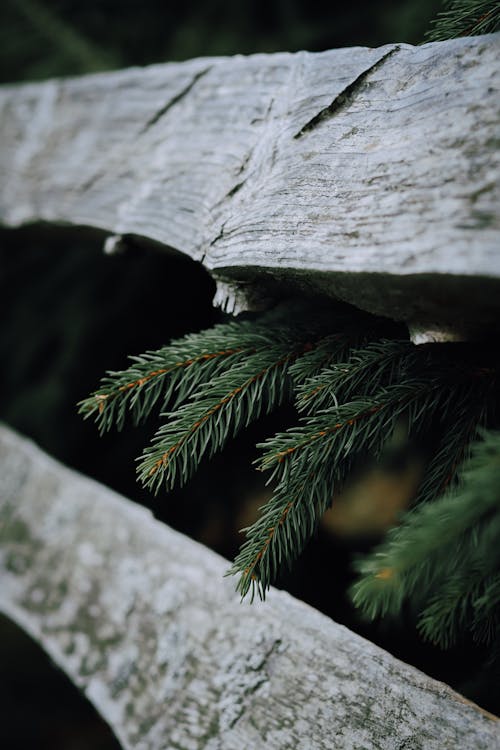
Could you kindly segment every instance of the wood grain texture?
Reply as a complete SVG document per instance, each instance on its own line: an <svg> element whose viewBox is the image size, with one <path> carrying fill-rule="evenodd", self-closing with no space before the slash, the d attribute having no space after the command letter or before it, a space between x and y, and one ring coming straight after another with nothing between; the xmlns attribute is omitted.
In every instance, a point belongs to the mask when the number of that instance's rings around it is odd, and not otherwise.
<svg viewBox="0 0 500 750"><path fill-rule="evenodd" d="M0 222L9 227L37 221L93 226L117 235L149 238L198 259L228 286L221 286L217 301L230 307L257 304L290 288L330 294L372 311L408 321L413 326L469 328L497 320L500 284L499 141L500 36L492 35L418 46L390 45L377 49L355 48L322 52L205 59L0 89Z"/></svg>
<svg viewBox="0 0 500 750"><path fill-rule="evenodd" d="M222 577L229 564L214 553L154 520L149 512L100 485L58 464L29 442L6 428L0 428L0 609L32 635L85 693L112 727L125 750L237 750L306 748L310 750L403 750L497 750L500 746L499 722L449 689L395 658L283 592L272 590L267 603L241 604L233 590L234 581Z"/></svg>

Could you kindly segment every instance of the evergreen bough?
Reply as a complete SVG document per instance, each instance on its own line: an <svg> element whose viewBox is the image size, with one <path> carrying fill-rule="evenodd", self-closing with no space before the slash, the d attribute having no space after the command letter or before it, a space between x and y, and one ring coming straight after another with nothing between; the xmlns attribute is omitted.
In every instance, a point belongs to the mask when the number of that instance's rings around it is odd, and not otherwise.
<svg viewBox="0 0 500 750"><path fill-rule="evenodd" d="M424 636L446 647L467 627L480 640L490 639L498 626L498 561L500 440L498 433L477 431L495 423L497 410L498 362L480 347L461 344L431 344L416 346L407 340L388 337L395 332L390 323L359 313L294 302L255 319L232 320L200 333L189 335L155 351L133 358L130 368L107 374L98 390L79 404L84 417L94 417L102 433L115 424L120 430L128 417L138 424L156 408L165 420L138 462L139 481L156 492L186 483L204 457L219 451L232 436L285 401L294 401L298 414L298 424L264 442L257 468L267 473L274 492L255 523L245 530L246 539L229 572L238 576L237 590L243 595L263 597L283 568L291 565L315 531L322 516L359 461L382 459L395 430L404 423L409 441L432 439L436 445L413 505L400 526L389 534L387 544L358 566L361 577L353 592L354 601L370 617L397 613L407 597L420 607L420 628ZM472 463L468 464L471 447L479 436Z"/></svg>
<svg viewBox="0 0 500 750"><path fill-rule="evenodd" d="M496 0L444 0L444 10L438 13L436 19L431 22L431 28L426 35L426 41L441 41L452 38L466 36L471 36L492 33L500 30L500 3Z"/></svg>
<svg viewBox="0 0 500 750"><path fill-rule="evenodd" d="M353 601L371 617L399 614L405 601L416 604L419 611L418 627L425 638L445 648L455 644L460 633L469 632L476 641L495 645L491 658L500 658L500 431L484 431L474 446L471 458L465 462L460 473L461 484L432 503L425 503L406 514L401 524L388 532L385 543L357 565L362 578L352 588Z"/></svg>

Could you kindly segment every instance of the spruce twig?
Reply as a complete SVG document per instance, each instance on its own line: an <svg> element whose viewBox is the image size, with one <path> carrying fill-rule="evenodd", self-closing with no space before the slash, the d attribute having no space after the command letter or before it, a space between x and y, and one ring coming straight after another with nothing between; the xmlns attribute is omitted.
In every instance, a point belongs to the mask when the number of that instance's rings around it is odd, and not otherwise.
<svg viewBox="0 0 500 750"><path fill-rule="evenodd" d="M324 408L328 408L334 401L338 403L348 401L363 393L374 392L384 384L395 382L408 357L416 349L410 341L394 341L382 340L367 345L358 351L353 351L347 361L340 361L330 366L325 366L317 376L308 378L297 387L297 408L308 413L316 413Z"/></svg>
<svg viewBox="0 0 500 750"><path fill-rule="evenodd" d="M158 403L163 410L177 402L182 402L193 389L215 376L225 368L242 360L251 353L269 345L268 331L249 321L222 324L201 333L188 335L158 350L131 357L133 364L125 370L109 372L102 380L99 389L79 403L79 411L87 418L94 417L102 434L113 426L121 429L129 413L136 424L144 420Z"/></svg>
<svg viewBox="0 0 500 750"><path fill-rule="evenodd" d="M482 432L483 439L474 445L471 458L463 465L461 485L434 502L423 504L406 514L403 524L389 532L386 542L357 565L362 577L352 588L353 601L370 619L388 614L397 615L405 599L412 600L420 610L419 627L424 637L444 647L452 645L465 630L470 630L478 641L491 641L499 632L500 620L498 567L500 559L500 432Z"/></svg>
<svg viewBox="0 0 500 750"><path fill-rule="evenodd" d="M260 519L246 531L247 539L233 565L232 572L242 574L237 588L244 597L251 588L262 598L284 563L289 565L300 553L305 543L313 533L320 518L332 501L333 494L341 488L351 470L355 456L368 451L374 456L380 455L401 414L411 410L415 428L426 416L426 412L436 403L435 394L426 382L409 382L402 385L392 386L371 400L357 400L324 412L318 417L310 418L304 426L277 436L267 446L268 450L262 460L262 467L273 469L271 479L278 479L278 485L272 498L264 508Z"/></svg>
<svg viewBox="0 0 500 750"><path fill-rule="evenodd" d="M228 439L263 413L268 412L280 405L291 393L291 383L287 373L290 364L303 352L313 346L308 340L290 352L291 340L285 340L260 352L247 356L244 362L235 365L212 380L193 395L190 401L168 416L169 420L157 432L150 447L144 452L138 471L141 483L157 491L163 481L169 490L178 482L181 486L190 478L198 463L205 454L210 457L224 446Z"/></svg>
<svg viewBox="0 0 500 750"><path fill-rule="evenodd" d="M359 313L349 319L334 314L332 308L298 304L282 306L256 320L232 321L178 340L159 350L134 358L129 369L108 373L98 390L79 405L84 417L94 417L102 432L116 424L120 429L128 415L139 423L157 406L165 420L139 461L139 480L156 492L163 483L169 489L188 480L204 456L209 457L222 448L230 438L256 418L294 396L301 416L298 425L265 441L259 465L277 487L258 520L246 530L247 538L229 573L239 574L238 592L262 597L283 567L291 565L313 533L322 515L349 476L354 464L366 455L380 461L397 425L404 419L410 440L428 435L432 430L440 439L415 501L426 507L443 490L458 492L457 471L468 455L470 443L479 426L485 424L496 400L495 387L499 376L495 368L476 365L478 352L455 345L430 345L417 347L407 341L382 339L388 327ZM490 598L499 585L493 572L479 567L474 539L481 539L481 549L488 549L491 527L477 525L473 538L463 534L456 548L461 560L469 560L469 576L463 586L455 574L455 558L448 549L448 582L440 598L426 600L420 623L424 636L448 644L472 610L476 637L484 637L498 626ZM369 614L397 611L408 594L417 602L420 590L431 597L432 570L425 560L414 578L388 564L360 582L356 595ZM376 605L370 597L374 584L377 592ZM402 575L407 584L398 585Z"/></svg>
<svg viewBox="0 0 500 750"><path fill-rule="evenodd" d="M304 327L317 337L316 330L326 332L335 319L330 308L311 310L311 306L303 303L283 304L263 316L258 321L246 320L233 321L217 325L210 329L178 339L158 350L131 357L133 364L124 370L108 372L95 392L79 403L79 412L86 418L94 418L101 434L115 426L121 430L128 415L135 424L142 422L157 405L163 411L175 408L186 401L191 393L234 365L245 361L248 356L264 352L275 344L275 338L293 343L295 329L299 338Z"/></svg>
<svg viewBox="0 0 500 750"><path fill-rule="evenodd" d="M471 385L478 376L477 368L444 359L431 349L419 349L404 342L391 343L387 348L387 368L381 367L380 351L374 345L355 353L353 363L330 368L333 372L357 375L364 369L366 379L358 381L365 391L370 391L370 367L375 366L375 372L388 374L397 381L382 388L373 395L367 394L352 401L330 406L302 419L300 425L276 436L263 445L265 452L261 460L261 468L271 470L270 481L278 481L272 499L265 505L257 522L245 530L247 538L230 572L240 574L238 589L243 597L249 592L262 598L284 563L289 565L301 551L336 492L341 489L349 475L355 459L366 453L379 460L398 421L403 415L409 424L409 436L425 433L433 421L446 422L455 413L457 405L467 398ZM403 357L398 367L394 367L395 352ZM495 372L479 371L480 376L495 377ZM436 494L437 488L431 485L427 490L428 495Z"/></svg>
<svg viewBox="0 0 500 750"><path fill-rule="evenodd" d="M497 0L445 0L445 10L438 13L436 19L431 22L431 28L426 35L426 41L442 41L447 39L465 36L472 36L491 33L500 30L500 6Z"/></svg>

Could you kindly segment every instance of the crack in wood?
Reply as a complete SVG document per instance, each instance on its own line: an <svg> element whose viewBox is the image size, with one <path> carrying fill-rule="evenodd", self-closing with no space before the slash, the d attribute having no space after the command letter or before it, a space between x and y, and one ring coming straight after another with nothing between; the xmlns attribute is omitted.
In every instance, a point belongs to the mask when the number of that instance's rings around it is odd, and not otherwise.
<svg viewBox="0 0 500 750"><path fill-rule="evenodd" d="M220 230L216 237L210 242L209 247L211 247L219 241L224 235L224 229L227 222L226 220L221 226Z"/></svg>
<svg viewBox="0 0 500 750"><path fill-rule="evenodd" d="M211 210L213 211L223 205L227 200L232 198L242 188L245 183L247 178L244 176L239 182L235 183L231 189L219 200L213 205ZM244 173L255 149L252 148L246 156L238 170L237 175L239 177ZM211 244L214 244L222 235L221 233Z"/></svg>
<svg viewBox="0 0 500 750"><path fill-rule="evenodd" d="M229 198L233 197L243 186L245 182L245 180L243 180L235 185L231 190L229 190L225 197L226 199Z"/></svg>
<svg viewBox="0 0 500 750"><path fill-rule="evenodd" d="M250 122L250 126L258 123L264 122L268 120L274 104L274 96L270 101L267 109L263 117L257 117L253 118Z"/></svg>
<svg viewBox="0 0 500 750"><path fill-rule="evenodd" d="M238 171L238 175L241 175L245 170L249 162L253 152L253 147L248 154L245 157Z"/></svg>
<svg viewBox="0 0 500 750"><path fill-rule="evenodd" d="M138 135L142 135L153 126L174 106L189 94L197 82L211 70L212 65L196 73L188 85L172 98L155 113L146 123Z"/></svg>
<svg viewBox="0 0 500 750"><path fill-rule="evenodd" d="M360 88L370 74L380 67L387 59L400 49L400 45L396 45L372 65L365 70L338 94L332 102L307 122L293 137L297 139L301 137L307 132L315 128L323 121L332 117L351 103L357 94Z"/></svg>

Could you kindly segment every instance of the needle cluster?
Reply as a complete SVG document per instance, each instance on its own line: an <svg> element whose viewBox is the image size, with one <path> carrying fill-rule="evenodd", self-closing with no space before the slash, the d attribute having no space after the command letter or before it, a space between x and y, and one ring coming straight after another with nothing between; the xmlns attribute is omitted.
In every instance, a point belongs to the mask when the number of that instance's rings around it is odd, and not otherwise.
<svg viewBox="0 0 500 750"><path fill-rule="evenodd" d="M238 576L237 588L242 596L263 597L284 567L290 567L316 530L322 516L359 462L381 460L395 432L404 424L408 442L431 441L436 445L410 512L380 551L358 565L362 577L354 589L354 601L371 617L398 611L407 597L423 601L420 625L423 635L445 646L450 643L466 620L479 638L488 638L497 626L490 605L500 585L495 569L499 559L493 542L500 522L498 470L499 434L487 432L469 464L469 454L479 429L490 425L497 411L498 365L474 347L460 344L433 344L416 346L406 339L393 338L394 330L388 323L359 313L301 303L283 305L253 320L232 320L135 358L127 369L107 374L97 391L79 404L84 417L94 417L101 432L130 418L139 423L156 408L163 422L138 462L138 480L155 492L188 482L204 457L210 458L249 423L288 400L296 404L297 424L262 443L258 469L267 473L273 491L255 523L243 530L247 537L229 572Z"/></svg>

